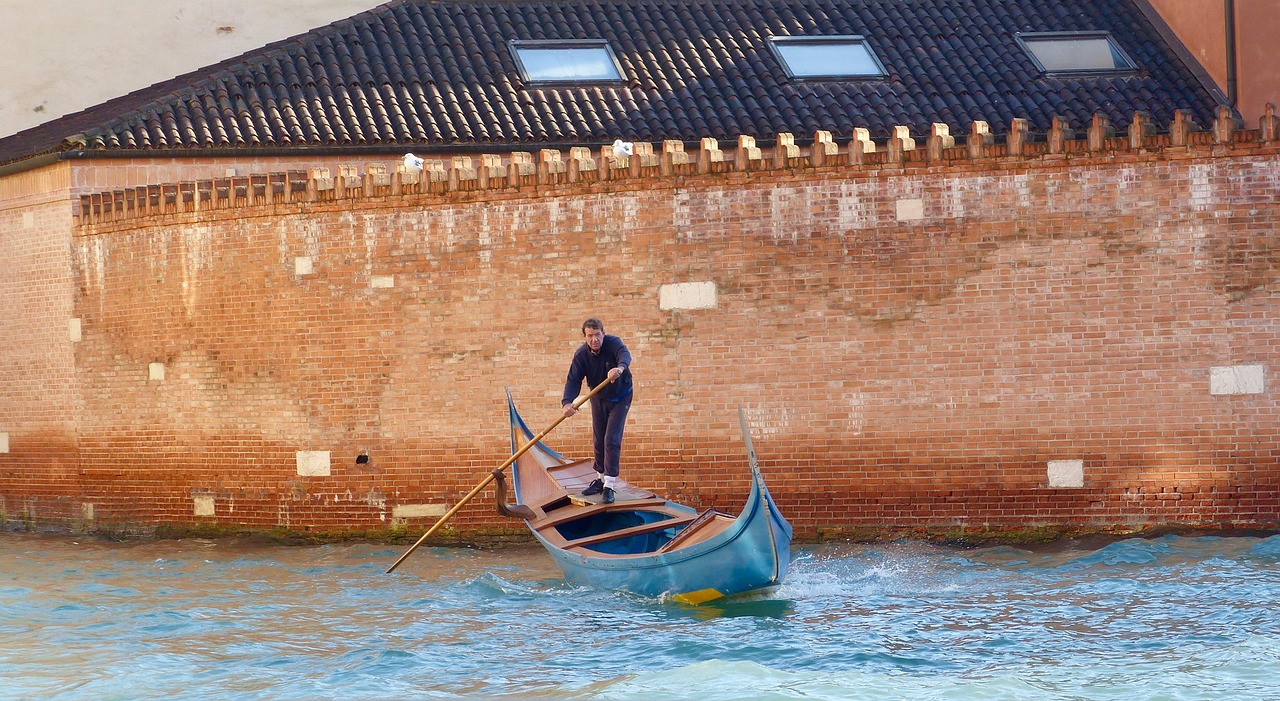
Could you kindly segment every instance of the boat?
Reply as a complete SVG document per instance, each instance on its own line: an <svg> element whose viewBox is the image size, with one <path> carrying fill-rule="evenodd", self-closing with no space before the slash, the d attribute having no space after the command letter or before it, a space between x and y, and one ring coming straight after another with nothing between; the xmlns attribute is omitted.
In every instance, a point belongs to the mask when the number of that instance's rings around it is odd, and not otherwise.
<svg viewBox="0 0 1280 701"><path fill-rule="evenodd" d="M615 486L616 502L604 504L599 495L587 497L580 493L596 476L591 459L571 461L540 441L530 445L535 435L522 420L508 391L512 447L515 506L506 505L505 477L496 470L499 512L523 518L533 535L562 568L567 582L673 600L692 605L776 587L786 578L793 530L772 499L757 464L744 414L739 411L752 477L750 494L741 513L737 517L712 509L699 510L666 499L619 479Z"/></svg>

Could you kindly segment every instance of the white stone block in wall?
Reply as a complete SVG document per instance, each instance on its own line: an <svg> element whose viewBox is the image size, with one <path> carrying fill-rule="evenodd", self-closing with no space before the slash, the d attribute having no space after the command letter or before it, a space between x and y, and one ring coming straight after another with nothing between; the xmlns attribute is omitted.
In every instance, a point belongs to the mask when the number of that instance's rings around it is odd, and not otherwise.
<svg viewBox="0 0 1280 701"><path fill-rule="evenodd" d="M194 503L194 515L198 517L211 517L215 515L215 499L211 496L196 496L193 501Z"/></svg>
<svg viewBox="0 0 1280 701"><path fill-rule="evenodd" d="M896 216L898 221L908 221L924 219L924 209L923 200L918 198L897 199L896 206Z"/></svg>
<svg viewBox="0 0 1280 701"><path fill-rule="evenodd" d="M1084 486L1083 460L1052 460L1047 462L1047 469L1048 487L1053 488L1080 488Z"/></svg>
<svg viewBox="0 0 1280 701"><path fill-rule="evenodd" d="M393 519L425 518L429 517L433 518L437 518L444 515L448 509L444 504L408 504L393 507L392 514Z"/></svg>
<svg viewBox="0 0 1280 701"><path fill-rule="evenodd" d="M71 342L80 342L82 339L82 321L78 318L71 318L68 322L68 337Z"/></svg>
<svg viewBox="0 0 1280 701"><path fill-rule="evenodd" d="M0 453L10 453L10 448L9 433L5 432L0 432Z"/></svg>
<svg viewBox="0 0 1280 701"><path fill-rule="evenodd" d="M393 275L388 275L384 276L372 276L370 279L370 288L383 289L393 288L395 285L395 280Z"/></svg>
<svg viewBox="0 0 1280 701"><path fill-rule="evenodd" d="M681 283L662 285L659 289L660 310L680 309L707 309L714 308L717 303L717 291L714 281Z"/></svg>
<svg viewBox="0 0 1280 701"><path fill-rule="evenodd" d="M295 275L311 275L314 271L314 266L313 259L308 256L295 257Z"/></svg>
<svg viewBox="0 0 1280 701"><path fill-rule="evenodd" d="M81 506L82 516L82 520L87 521L93 521L95 518L95 504L88 502L82 502Z"/></svg>
<svg viewBox="0 0 1280 701"><path fill-rule="evenodd" d="M165 380L165 365L162 363L154 362L149 364L149 379L155 381L161 381Z"/></svg>
<svg viewBox="0 0 1280 701"><path fill-rule="evenodd" d="M331 451L296 451L296 470L298 476L331 476Z"/></svg>
<svg viewBox="0 0 1280 701"><path fill-rule="evenodd" d="M23 224L24 228L34 228L35 224L35 217L33 212L23 212Z"/></svg>
<svg viewBox="0 0 1280 701"><path fill-rule="evenodd" d="M1210 368L1210 394L1215 395L1259 394L1265 391L1264 365L1252 365L1220 366Z"/></svg>

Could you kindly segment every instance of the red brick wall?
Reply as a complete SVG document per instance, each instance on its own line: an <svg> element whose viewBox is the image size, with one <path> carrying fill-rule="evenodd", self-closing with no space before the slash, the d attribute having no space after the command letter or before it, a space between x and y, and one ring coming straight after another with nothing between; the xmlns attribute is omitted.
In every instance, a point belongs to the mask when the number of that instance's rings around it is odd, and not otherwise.
<svg viewBox="0 0 1280 701"><path fill-rule="evenodd" d="M746 459L735 412L747 410L763 471L784 512L805 538L821 529L862 527L1193 524L1276 524L1280 489L1274 372L1280 329L1278 302L1280 156L1274 142L1198 145L1055 155L720 173L335 201L290 202L81 225L69 245L73 315L83 320L83 340L74 345L74 377L57 379L71 397L45 399L80 413L53 422L78 440L77 500L93 504L98 522L245 525L257 528L374 529L391 526L397 505L454 503L508 454L503 389L508 386L535 430L555 420L566 367L584 317L597 315L633 349L638 389L625 444L624 477L686 502L735 510L746 494ZM65 485L33 430L11 427L11 452L0 456L0 491L8 500L63 493ZM1261 365L1268 384L1260 394L1210 394L1211 368ZM715 308L661 310L663 284L714 282ZM586 416L562 424L547 442L574 457L589 452ZM1082 460L1083 488L1049 488L1046 465L1057 460ZM299 477L294 455L307 450L332 451L330 477ZM487 495L455 520L461 529L501 527ZM63 325L47 339L52 365L67 373ZM37 392L5 369L5 398ZM27 309L24 330L58 315ZM214 516L195 516L195 498L212 498ZM311 257L313 273L296 274L298 257ZM164 380L149 380L149 363L164 364ZM58 259L56 235L41 257Z"/></svg>
<svg viewBox="0 0 1280 701"><path fill-rule="evenodd" d="M72 218L66 195L71 168L61 165L0 179L0 413L0 434L8 435L9 453L0 453L0 519L13 522L44 520L72 521L82 516L78 475L79 457L77 443L79 398L69 324L74 308L70 260Z"/></svg>

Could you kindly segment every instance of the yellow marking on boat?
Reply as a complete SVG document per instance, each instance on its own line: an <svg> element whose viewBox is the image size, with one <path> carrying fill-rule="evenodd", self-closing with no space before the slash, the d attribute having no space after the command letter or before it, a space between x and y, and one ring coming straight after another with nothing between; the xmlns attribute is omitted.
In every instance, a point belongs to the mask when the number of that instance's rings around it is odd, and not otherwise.
<svg viewBox="0 0 1280 701"><path fill-rule="evenodd" d="M671 597L673 600L690 605L699 605L722 597L725 595L712 587L706 589L675 595Z"/></svg>

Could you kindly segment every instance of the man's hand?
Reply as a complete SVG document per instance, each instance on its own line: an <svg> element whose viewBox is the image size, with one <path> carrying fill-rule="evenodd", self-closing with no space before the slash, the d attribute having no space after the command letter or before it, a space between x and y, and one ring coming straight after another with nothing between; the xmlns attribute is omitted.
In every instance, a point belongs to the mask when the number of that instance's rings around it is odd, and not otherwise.
<svg viewBox="0 0 1280 701"><path fill-rule="evenodd" d="M624 368L616 367L609 370L608 373L607 378L609 382L613 382L624 373Z"/></svg>
<svg viewBox="0 0 1280 701"><path fill-rule="evenodd" d="M572 416L578 413L578 409L573 406L573 404L569 404L564 406L564 416L567 418Z"/></svg>

